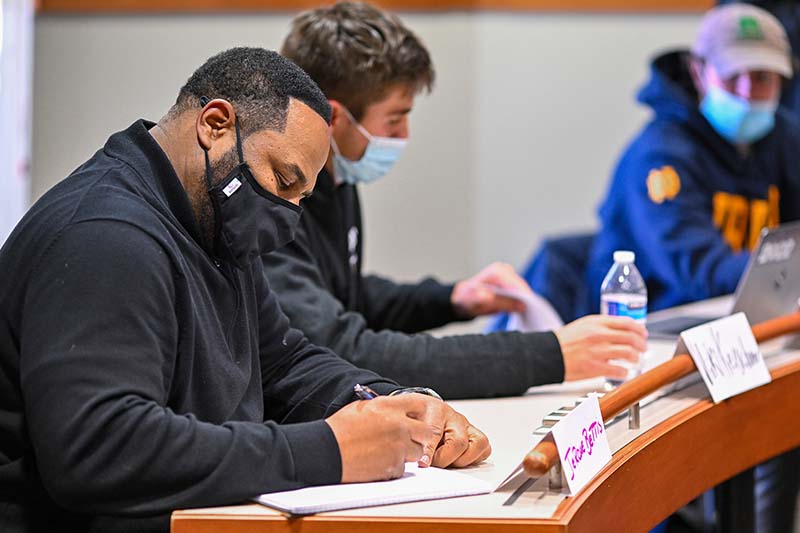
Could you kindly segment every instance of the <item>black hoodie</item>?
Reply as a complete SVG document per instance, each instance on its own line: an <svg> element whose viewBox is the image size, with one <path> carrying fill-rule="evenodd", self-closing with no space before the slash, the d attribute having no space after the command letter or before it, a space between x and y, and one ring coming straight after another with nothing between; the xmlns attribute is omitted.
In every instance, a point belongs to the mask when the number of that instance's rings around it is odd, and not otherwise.
<svg viewBox="0 0 800 533"><path fill-rule="evenodd" d="M556 337L552 332L534 333L504 332L485 335L462 335L437 338L420 332L458 319L450 302L451 286L427 279L419 283L399 284L378 276L362 276L361 269L363 231L357 191L353 185L335 184L331 175L324 171L318 177L314 194L303 202L304 211L296 240L283 248L264 256L265 271L283 309L296 327L302 329L312 342L327 346L350 362L401 382L430 386L447 398L471 398L522 394L531 386L562 381L564 374L562 354Z"/></svg>
<svg viewBox="0 0 800 533"><path fill-rule="evenodd" d="M45 195L28 211L0 252L0 531L65 531L166 530L171 509L238 503L261 493L340 481L341 467L338 445L328 425L321 419L353 399L352 386L359 381L384 393L397 385L349 365L329 351L311 345L299 331L290 328L264 278L259 260L243 271L212 258L204 248L187 196L166 156L147 130L153 125L140 121L111 137L103 149Z"/></svg>

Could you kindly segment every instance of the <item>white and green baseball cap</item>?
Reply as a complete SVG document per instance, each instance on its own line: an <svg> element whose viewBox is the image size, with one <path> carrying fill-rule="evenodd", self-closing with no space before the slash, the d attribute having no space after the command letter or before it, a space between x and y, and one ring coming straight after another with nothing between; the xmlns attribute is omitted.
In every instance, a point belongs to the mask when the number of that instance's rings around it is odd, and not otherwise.
<svg viewBox="0 0 800 533"><path fill-rule="evenodd" d="M692 52L698 57L711 64L722 77L726 78L745 71L763 70L777 73L787 78L793 76L791 48L785 31L778 19L768 12L753 5L735 3L716 7L708 11L703 18Z"/></svg>

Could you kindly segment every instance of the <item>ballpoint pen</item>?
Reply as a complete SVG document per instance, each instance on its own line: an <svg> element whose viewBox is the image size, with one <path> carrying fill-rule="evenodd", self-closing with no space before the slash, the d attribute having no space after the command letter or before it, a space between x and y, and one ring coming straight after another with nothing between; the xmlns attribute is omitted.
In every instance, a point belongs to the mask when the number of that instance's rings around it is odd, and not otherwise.
<svg viewBox="0 0 800 533"><path fill-rule="evenodd" d="M379 395L368 387L356 384L353 389L356 396L361 400L370 400L375 398Z"/></svg>

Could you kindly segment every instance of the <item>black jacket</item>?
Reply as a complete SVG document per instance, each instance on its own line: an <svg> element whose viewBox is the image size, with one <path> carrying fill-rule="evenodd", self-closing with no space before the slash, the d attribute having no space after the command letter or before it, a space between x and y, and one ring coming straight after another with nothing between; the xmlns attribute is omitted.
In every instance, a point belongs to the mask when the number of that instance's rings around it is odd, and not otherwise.
<svg viewBox="0 0 800 533"><path fill-rule="evenodd" d="M458 319L450 303L451 286L427 279L417 284L398 284L376 276L361 276L363 236L357 191L353 185L335 185L330 175L324 170L318 178L314 194L303 202L304 211L299 232L294 242L279 250L264 256L265 271L282 307L294 325L304 331L312 342L327 346L356 365L403 382L431 386L448 399L522 394L531 386L563 381L564 370L561 352L556 337L551 332L527 334L508 332L485 335L464 335L439 338L417 332L443 325Z"/></svg>
<svg viewBox="0 0 800 533"><path fill-rule="evenodd" d="M168 513L173 509L240 502L264 492L338 482L341 476L340 452L332 432L322 418L353 399L352 386L359 381L385 393L397 385L355 368L325 349L317 348L289 324L265 282L260 261L243 271L216 261L204 250L188 199L167 157L147 131L153 125L140 121L111 137L103 149L40 199L24 217L0 252L0 531L119 530L168 529Z"/></svg>

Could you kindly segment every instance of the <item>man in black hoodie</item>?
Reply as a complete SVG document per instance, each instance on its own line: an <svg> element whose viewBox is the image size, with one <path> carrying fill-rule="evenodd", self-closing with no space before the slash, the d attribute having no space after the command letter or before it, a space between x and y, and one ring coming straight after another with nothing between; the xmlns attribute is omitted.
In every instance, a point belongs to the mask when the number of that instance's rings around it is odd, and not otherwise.
<svg viewBox="0 0 800 533"><path fill-rule="evenodd" d="M102 149L33 205L0 251L0 495L1 532L166 530L172 509L242 502L261 493L321 484L375 480L400 476L406 461L419 461L422 466L463 466L483 459L491 452L486 437L440 400L419 393L355 402L354 385L367 385L380 394L405 392L393 382L354 367L326 349L315 347L290 326L267 285L258 256L290 241L300 215L299 200L310 192L328 153L330 109L321 91L301 69L272 51L239 47L212 57L191 76L168 114L155 124L141 120L111 137Z"/></svg>
<svg viewBox="0 0 800 533"><path fill-rule="evenodd" d="M325 345L357 365L404 382L424 383L448 398L467 398L522 394L531 386L603 375L624 379L627 370L608 361L614 359L636 360L645 347L645 329L629 318L588 316L552 332L505 332L482 335L462 335L436 338L422 331L500 311L519 310L520 303L505 296L509 290L524 293L531 291L509 265L493 264L475 276L452 285L426 279L419 283L399 284L378 275L362 275L363 231L357 186L382 177L396 160L409 135L408 118L416 94L432 85L434 74L429 54L417 37L396 18L366 3L342 2L297 15L281 52L305 69L324 91L332 106L332 149L312 197L303 201L304 213L296 241L264 257L265 270L285 313L316 343Z"/></svg>

